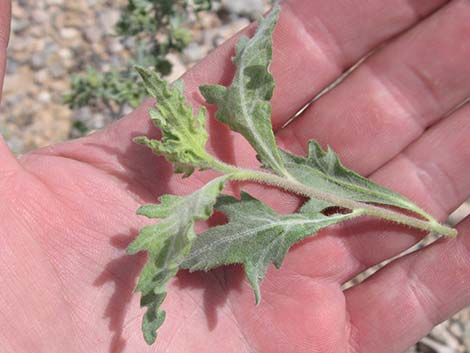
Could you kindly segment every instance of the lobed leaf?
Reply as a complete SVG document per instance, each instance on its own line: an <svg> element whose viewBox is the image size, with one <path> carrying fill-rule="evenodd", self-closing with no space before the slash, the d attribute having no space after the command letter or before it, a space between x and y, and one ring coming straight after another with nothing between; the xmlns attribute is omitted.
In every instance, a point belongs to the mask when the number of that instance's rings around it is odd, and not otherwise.
<svg viewBox="0 0 470 353"><path fill-rule="evenodd" d="M194 115L191 107L186 101L183 90L183 81L176 81L170 86L166 81L162 79L153 71L140 67L136 67L143 80L148 93L157 100L156 108L150 109L150 116L153 122L162 132L162 136L161 140L150 139L144 136L138 137L133 140L138 143L142 144L150 148L154 153L165 156L168 161L175 164L175 172L182 173L186 176L192 175L195 166L203 169L208 168L208 159L210 159L204 148L208 138L208 134L205 128L206 122L206 111L204 107L199 110L198 114Z"/></svg>
<svg viewBox="0 0 470 353"><path fill-rule="evenodd" d="M243 264L246 275L254 291L257 304L260 300L260 283L264 277L268 266L273 263L278 269L290 247L297 242L327 226L352 218L354 213L326 216L318 212L283 215L276 212L258 200L243 191L240 200L230 196L222 195L218 198L215 208L228 216L229 220L227 224L211 228L196 238L190 253L184 260L180 267L195 270L209 270L222 265L237 263Z"/></svg>
<svg viewBox="0 0 470 353"><path fill-rule="evenodd" d="M329 146L325 151L316 141L310 140L308 146L308 153L306 157L292 154L281 150L282 158L289 174L299 182L303 184L328 193L359 202L372 203L394 206L417 213L428 219L433 219L428 214L406 198L383 187L347 168L343 166L338 157ZM318 203L318 200L310 200L302 208L310 208L309 203Z"/></svg>
<svg viewBox="0 0 470 353"><path fill-rule="evenodd" d="M227 177L223 176L213 180L197 191L187 196L164 195L160 199L160 205L144 205L138 210L138 214L151 218L161 218L161 222L144 227L138 236L128 247L128 253L133 254L142 251L148 251L148 259L141 273L136 290L141 292L141 307L148 307L143 319L142 328L145 340L148 344L152 344L156 338L156 331L162 324L165 318L165 312L159 308L166 297L166 288L168 281L175 276L179 268L178 264L188 255L195 235L194 230L194 224L196 220L207 220L212 213L215 202L223 187Z"/></svg>
<svg viewBox="0 0 470 353"><path fill-rule="evenodd" d="M272 33L280 12L280 8L277 4L266 18L260 20L257 30L252 38L242 37L236 47L236 52L232 60L237 67L232 84L228 87L217 85L206 85L199 88L208 103L217 105L218 109L215 116L220 121L228 125L231 129L240 133L246 138L256 151L262 163L283 176L286 172L280 154L276 145L271 123L271 106L270 102L275 84L272 76L269 71L269 67L272 57Z"/></svg>

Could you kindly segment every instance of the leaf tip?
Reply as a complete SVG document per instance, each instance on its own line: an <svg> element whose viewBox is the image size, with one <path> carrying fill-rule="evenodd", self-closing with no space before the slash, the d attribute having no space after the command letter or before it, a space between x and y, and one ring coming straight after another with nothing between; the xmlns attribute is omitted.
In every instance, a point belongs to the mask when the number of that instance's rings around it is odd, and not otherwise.
<svg viewBox="0 0 470 353"><path fill-rule="evenodd" d="M261 302L261 295L259 289L254 291L255 295L255 305L258 306Z"/></svg>
<svg viewBox="0 0 470 353"><path fill-rule="evenodd" d="M126 249L126 253L129 255L133 255L137 253L140 250L136 249L134 241L130 243Z"/></svg>
<svg viewBox="0 0 470 353"><path fill-rule="evenodd" d="M148 137L144 136L139 136L135 137L131 140L134 142L141 145L147 145L148 140L149 141Z"/></svg>
<svg viewBox="0 0 470 353"><path fill-rule="evenodd" d="M142 76L146 74L147 69L140 65L133 65L133 69L136 71Z"/></svg>
<svg viewBox="0 0 470 353"><path fill-rule="evenodd" d="M199 85L199 90L202 95L205 99L207 103L212 104L218 104L218 102L222 101L226 93L227 89L226 87L219 85L201 85L200 87Z"/></svg>

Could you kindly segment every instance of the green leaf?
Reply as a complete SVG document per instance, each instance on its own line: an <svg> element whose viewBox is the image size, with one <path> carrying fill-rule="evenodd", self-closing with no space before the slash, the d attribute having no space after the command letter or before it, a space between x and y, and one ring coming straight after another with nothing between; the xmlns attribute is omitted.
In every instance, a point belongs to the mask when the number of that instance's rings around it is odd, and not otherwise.
<svg viewBox="0 0 470 353"><path fill-rule="evenodd" d="M208 137L205 127L206 121L206 111L204 107L199 110L198 114L194 115L192 109L186 101L183 91L183 81L177 81L171 86L154 72L141 67L136 67L143 80L148 93L157 100L156 108L150 109L150 116L153 122L162 132L162 136L161 140L150 139L144 136L133 139L138 143L148 146L154 153L165 156L167 160L175 164L175 172L180 173L184 173L184 176L189 176L194 171L194 167L205 169L209 167L209 161L211 158L206 152L205 147Z"/></svg>
<svg viewBox="0 0 470 353"><path fill-rule="evenodd" d="M294 155L281 150L282 157L289 174L299 182L303 184L328 193L352 200L361 202L388 205L397 207L414 212L432 220L433 218L409 200L402 196L374 183L370 180L343 166L334 151L329 147L324 151L317 142L310 140L308 146L308 152L307 157ZM318 200L310 200L302 207L308 210L311 206L310 203L318 203Z"/></svg>
<svg viewBox="0 0 470 353"><path fill-rule="evenodd" d="M234 78L230 86L211 85L201 86L200 91L208 103L217 104L218 108L215 117L220 121L229 125L231 129L240 133L247 139L256 151L262 163L282 176L286 174L278 149L276 145L271 123L271 107L270 102L275 84L273 78L268 69L272 58L272 32L278 18L280 10L280 6L275 6L265 19L261 19L255 35L250 39L243 36L236 47L236 53L232 60L237 66Z"/></svg>
<svg viewBox="0 0 470 353"><path fill-rule="evenodd" d="M178 265L189 253L195 235L194 230L194 224L196 220L205 220L209 218L213 211L214 204L223 187L227 177L223 176L215 179L197 191L187 196L164 195L160 199L160 204L143 206L138 210L138 214L151 218L161 218L161 222L144 227L138 236L128 247L128 253L133 254L142 251L148 251L148 260L141 273L136 290L142 292L141 301L141 307L148 307L143 319L142 328L145 340L148 344L152 344L156 338L156 331L161 325L165 318L165 312L160 307L166 295L166 288L168 281L172 279L178 271Z"/></svg>
<svg viewBox="0 0 470 353"><path fill-rule="evenodd" d="M222 265L237 263L243 264L245 272L251 285L254 290L257 304L260 300L260 283L265 275L268 265L272 263L279 268L288 249L297 242L327 226L355 217L355 213L343 214L335 214L331 216L326 216L318 212L313 213L281 215L246 193L242 192L241 200L225 195L220 196L215 207L219 211L223 212L230 218L227 224L211 228L196 238L190 253L180 267L192 270L209 270Z"/></svg>

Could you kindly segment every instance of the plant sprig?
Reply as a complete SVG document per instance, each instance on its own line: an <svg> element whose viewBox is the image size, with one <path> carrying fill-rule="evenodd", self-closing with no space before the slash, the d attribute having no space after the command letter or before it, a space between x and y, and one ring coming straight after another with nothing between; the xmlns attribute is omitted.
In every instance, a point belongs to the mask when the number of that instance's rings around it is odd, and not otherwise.
<svg viewBox="0 0 470 353"><path fill-rule="evenodd" d="M205 150L208 137L205 127L206 110L202 107L196 115L185 99L182 82L178 81L170 85L153 72L141 67L137 69L149 94L157 99L157 106L150 111L151 120L163 132L160 141L138 136L134 141L149 147L154 153L162 155L175 166L175 171L189 177L195 169L211 169L223 174L188 196L163 195L159 204L142 206L137 213L152 218L160 218L160 222L143 228L139 235L129 247L128 252L148 251L149 256L138 283L137 290L142 292L141 305L147 307L142 326L145 340L151 345L156 339L156 331L164 321L165 313L161 308L166 292L166 285L180 269L207 270L227 264L242 263L258 304L261 298L260 284L270 263L280 268L284 257L292 245L330 225L366 215L376 217L428 232L434 232L448 236L456 236L456 230L441 224L426 212L404 197L376 184L343 166L338 157L329 147L325 151L313 140L309 143L307 156L299 156L280 149L276 144L271 124L271 99L275 82L269 71L272 55L272 33L281 8L277 4L266 18L260 20L257 31L252 38L242 37L238 43L233 61L237 68L232 83L228 87L217 85L201 86L200 90L208 103L217 105L216 118L244 136L257 153L263 169L245 169L219 161ZM296 213L286 215L280 214L243 191L240 200L221 193L227 181L250 181L270 185L309 199ZM229 223L211 228L197 237L194 231L194 222L209 219L215 209L228 215ZM343 212L323 212L334 205Z"/></svg>

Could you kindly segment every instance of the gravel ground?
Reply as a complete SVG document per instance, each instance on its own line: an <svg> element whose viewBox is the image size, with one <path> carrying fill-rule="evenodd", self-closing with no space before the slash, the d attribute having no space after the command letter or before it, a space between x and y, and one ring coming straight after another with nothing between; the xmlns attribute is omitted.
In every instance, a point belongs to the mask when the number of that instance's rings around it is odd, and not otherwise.
<svg viewBox="0 0 470 353"><path fill-rule="evenodd" d="M72 134L72 121L82 121L94 129L102 128L112 120L106 113L88 108L72 111L61 104L61 96L69 87L69 77L71 73L79 72L89 63L104 70L111 65L122 65L129 59L129 54L117 38L104 35L112 32L113 26L119 17L119 7L125 0L110 1L98 0L19 0L13 2L13 12L12 33L0 120L0 128L14 152L21 153L69 138ZM249 23L251 18L267 9L267 0L221 0L224 11L205 14L191 23L194 40L182 55L170 54L170 59L174 66L170 79L175 79L214 48ZM470 309L466 309L440 325L407 352L409 353L470 353ZM452 223L470 213L470 206L465 205L451 217ZM359 281L377 269L373 268L353 282Z"/></svg>

